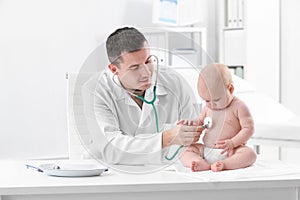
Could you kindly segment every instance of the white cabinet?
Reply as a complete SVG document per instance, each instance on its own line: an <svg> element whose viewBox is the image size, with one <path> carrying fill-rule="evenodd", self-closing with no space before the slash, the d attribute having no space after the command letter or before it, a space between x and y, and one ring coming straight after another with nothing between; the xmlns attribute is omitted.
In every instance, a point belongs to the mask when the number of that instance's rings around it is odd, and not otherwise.
<svg viewBox="0 0 300 200"><path fill-rule="evenodd" d="M159 28L154 28L142 29L142 31L145 35L150 45L152 52L158 56L161 64L166 65L170 65L176 67L196 67L206 65L207 61L206 48L206 27L161 27Z"/></svg>
<svg viewBox="0 0 300 200"><path fill-rule="evenodd" d="M245 79L247 79L258 91L266 94L278 101L280 98L280 8L279 10L280 0L266 0L262 1L256 0L220 0L218 5L220 10L219 23L219 62L222 62L230 66L243 66ZM235 21L235 25L229 24ZM237 13L242 12L242 14Z"/></svg>
<svg viewBox="0 0 300 200"><path fill-rule="evenodd" d="M235 74L243 78L245 77L244 69L246 64L246 35L244 27L245 23L244 4L244 0L223 0L218 2L219 10L221 11L219 17L219 28L218 26L219 34L219 62L226 64Z"/></svg>
<svg viewBox="0 0 300 200"><path fill-rule="evenodd" d="M246 63L246 51L245 53L246 47L246 40L245 33L244 29L225 29L223 30L224 44L224 60L227 65L234 66L244 66Z"/></svg>

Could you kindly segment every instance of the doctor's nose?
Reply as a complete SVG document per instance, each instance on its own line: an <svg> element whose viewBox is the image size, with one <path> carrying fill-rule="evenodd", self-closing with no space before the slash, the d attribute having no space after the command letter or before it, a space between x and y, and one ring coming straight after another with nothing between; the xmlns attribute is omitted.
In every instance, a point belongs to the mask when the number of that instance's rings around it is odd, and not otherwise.
<svg viewBox="0 0 300 200"><path fill-rule="evenodd" d="M140 69L140 74L144 76L148 76L152 73L151 72L149 68L146 64L145 64L141 66Z"/></svg>

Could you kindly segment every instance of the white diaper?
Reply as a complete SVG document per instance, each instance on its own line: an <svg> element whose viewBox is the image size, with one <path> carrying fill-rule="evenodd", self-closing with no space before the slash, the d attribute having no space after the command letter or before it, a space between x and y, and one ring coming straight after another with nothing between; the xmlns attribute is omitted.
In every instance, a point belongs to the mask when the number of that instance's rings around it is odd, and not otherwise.
<svg viewBox="0 0 300 200"><path fill-rule="evenodd" d="M223 154L220 153L224 150L222 149L216 149L208 147L205 147L204 145L204 159L209 163L207 164L212 164L218 161L222 160L226 158L226 152Z"/></svg>

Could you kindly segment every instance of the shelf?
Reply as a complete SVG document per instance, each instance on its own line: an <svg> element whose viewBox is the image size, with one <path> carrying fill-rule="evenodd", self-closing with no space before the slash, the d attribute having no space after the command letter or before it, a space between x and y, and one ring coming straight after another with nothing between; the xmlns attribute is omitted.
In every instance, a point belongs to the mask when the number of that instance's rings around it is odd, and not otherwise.
<svg viewBox="0 0 300 200"><path fill-rule="evenodd" d="M206 27L158 27L156 28L146 28L142 29L143 33L154 33L169 32L186 33L191 33L202 32L206 32Z"/></svg>
<svg viewBox="0 0 300 200"><path fill-rule="evenodd" d="M160 27L158 28L152 28L144 29L143 32L149 42L150 46L157 55L162 62L163 65L176 65L175 61L177 61L176 56L181 57L185 57L185 59L190 61L194 66L205 65L207 56L206 55L206 27Z"/></svg>
<svg viewBox="0 0 300 200"><path fill-rule="evenodd" d="M223 29L224 31L237 30L244 30L244 27L224 27Z"/></svg>
<svg viewBox="0 0 300 200"><path fill-rule="evenodd" d="M179 49L175 49L171 51L173 54L193 54L197 53L197 50L193 48L177 48Z"/></svg>

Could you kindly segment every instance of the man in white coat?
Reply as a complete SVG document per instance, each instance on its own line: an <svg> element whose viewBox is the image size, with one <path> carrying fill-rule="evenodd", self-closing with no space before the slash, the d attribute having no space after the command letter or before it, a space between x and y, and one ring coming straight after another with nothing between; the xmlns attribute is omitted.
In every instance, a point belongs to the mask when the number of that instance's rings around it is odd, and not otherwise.
<svg viewBox="0 0 300 200"><path fill-rule="evenodd" d="M106 47L108 56L110 63L107 69L96 75L83 85L82 90L87 120L93 144L93 155L100 158L109 164L141 165L150 164L161 164L166 161L165 156L174 154L174 150L170 151L170 146L176 145L176 148L181 145L189 145L198 141L203 128L196 126L188 126L175 123L181 119L190 119L195 118L200 111L196 109L196 102L193 92L186 81L177 73L169 68L159 68L157 77L155 72L156 68L155 61L155 57L150 54L149 44L143 34L134 28L128 27L118 29L110 35L106 42ZM156 98L154 102L154 106L143 101L139 96L149 101L154 98L153 81L157 79ZM155 115L157 115L158 121L156 121ZM156 109L157 113L153 110Z"/></svg>

